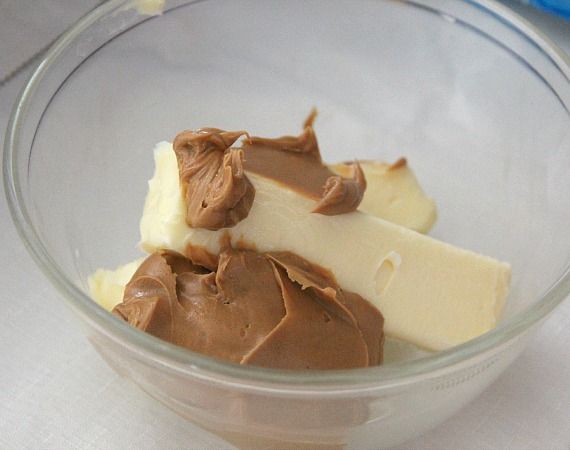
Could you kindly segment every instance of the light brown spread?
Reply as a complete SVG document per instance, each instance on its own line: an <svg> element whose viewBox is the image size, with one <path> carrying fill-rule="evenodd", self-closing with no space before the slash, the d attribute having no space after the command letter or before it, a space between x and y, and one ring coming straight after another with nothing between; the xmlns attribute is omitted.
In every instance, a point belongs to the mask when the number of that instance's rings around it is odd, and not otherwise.
<svg viewBox="0 0 570 450"><path fill-rule="evenodd" d="M313 110L305 122L303 132L298 136L285 136L278 138L249 137L245 131L228 132L214 128L206 128L195 131L184 131L176 136L173 145L177 157L180 180L187 208L186 221L191 227L215 230L232 226L247 217L254 199L255 191L244 170L272 179L317 201L316 205L312 212L328 215L335 215L355 211L362 200L366 186L364 174L359 164L355 162L352 178L345 178L333 172L322 162L313 124L317 112ZM242 148L230 148L241 135L247 136Z"/></svg>
<svg viewBox="0 0 570 450"><path fill-rule="evenodd" d="M173 147L177 158L180 182L186 204L186 221L192 227L214 230L235 225L247 216L254 200L255 191L244 172L243 163L244 156L242 150L229 148L245 131L229 132L213 128L206 128L195 131L185 131L177 135L173 143Z"/></svg>
<svg viewBox="0 0 570 450"><path fill-rule="evenodd" d="M353 166L353 177L349 180L339 175L335 175L328 178L324 186L322 199L316 205L312 212L328 215L335 215L355 211L362 200L366 186L366 182L363 170L357 161Z"/></svg>
<svg viewBox="0 0 570 450"><path fill-rule="evenodd" d="M289 252L259 253L249 250L227 249L220 254L215 271L211 271L172 251L157 251L144 261L125 288L123 302L115 307L112 313L138 328L170 342L207 355L243 364L286 369L336 369L360 367L380 364L382 360L383 317L376 308L356 294L340 290L331 273Z"/></svg>
<svg viewBox="0 0 570 450"><path fill-rule="evenodd" d="M246 138L243 148L245 155L245 169L252 172L282 183L318 201L312 212L328 215L335 215L355 211L362 200L366 187L366 183L363 171L358 163L354 165L352 178L344 178L331 171L322 161L317 139L313 128L313 124L317 110L313 110L304 123L304 128L300 136L285 136L278 138L270 138L252 137Z"/></svg>

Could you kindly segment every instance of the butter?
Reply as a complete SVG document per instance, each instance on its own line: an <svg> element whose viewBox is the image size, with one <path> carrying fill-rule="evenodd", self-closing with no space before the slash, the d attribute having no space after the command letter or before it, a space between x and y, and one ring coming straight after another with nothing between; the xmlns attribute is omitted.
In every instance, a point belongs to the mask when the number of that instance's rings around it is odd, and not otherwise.
<svg viewBox="0 0 570 450"><path fill-rule="evenodd" d="M106 309L110 311L119 303L123 300L123 294L125 285L129 282L133 275L144 259L143 257L121 266L114 270L100 269L96 270L88 279L88 285L90 293L94 300Z"/></svg>
<svg viewBox="0 0 570 450"><path fill-rule="evenodd" d="M406 227L422 232L428 232L436 219L436 210L434 202L425 196L414 175L407 165L391 170L388 164L364 162L362 166L367 180L367 186L360 210ZM185 221L185 209L184 200L180 194L177 163L170 142L160 142L155 148L155 176L148 182L149 190L141 223L142 249L150 253L158 247L146 243L163 242L164 248L184 251L179 245L185 238L188 228ZM344 176L350 172L350 167L343 164L330 165L331 170ZM159 222L161 227L154 226Z"/></svg>
<svg viewBox="0 0 570 450"><path fill-rule="evenodd" d="M385 331L388 336L406 341L429 350L444 350L478 336L495 327L503 308L510 282L510 266L497 260L449 245L361 211L329 217L311 213L315 202L266 178L253 174L247 174L255 188L255 199L248 216L233 227L215 231L189 228L186 223L184 203L179 188L177 162L170 143L162 142L155 150L156 171L149 183L149 189L140 226L142 247L147 253L160 249L170 249L183 253L189 244L202 247L214 254L219 253L222 237L227 234L235 246L239 241L252 243L261 252L287 250L332 271L341 287L357 293L377 306L385 317Z"/></svg>
<svg viewBox="0 0 570 450"><path fill-rule="evenodd" d="M363 212L382 218L388 221L422 233L427 233L436 221L437 216L435 202L425 195L412 171L403 158L392 165L380 162L364 161L360 163L365 175L367 186L363 199L358 209ZM351 166L344 164L328 165L331 170L344 177L351 177Z"/></svg>

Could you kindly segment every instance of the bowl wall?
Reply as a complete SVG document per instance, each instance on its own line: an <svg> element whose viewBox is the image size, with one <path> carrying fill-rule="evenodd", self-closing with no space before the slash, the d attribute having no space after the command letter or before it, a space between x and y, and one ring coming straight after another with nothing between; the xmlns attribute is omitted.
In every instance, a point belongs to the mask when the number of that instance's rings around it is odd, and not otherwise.
<svg viewBox="0 0 570 450"><path fill-rule="evenodd" d="M378 388L372 385L356 390L342 386L330 387L324 390L301 386L297 389L274 384L254 383L246 387L237 385L231 379L213 380L207 375L203 378L197 373L188 374L187 367L173 367L171 362L157 360L153 355L133 351L105 333L89 328L87 333L91 342L111 367L123 376L134 381L146 392L182 416L203 428L205 433L212 433L239 448L250 449L308 450L337 448L364 449L390 448L413 438L438 425L453 415L478 395L504 371L523 349L533 333L528 332L501 346L451 370L433 374L405 384Z"/></svg>

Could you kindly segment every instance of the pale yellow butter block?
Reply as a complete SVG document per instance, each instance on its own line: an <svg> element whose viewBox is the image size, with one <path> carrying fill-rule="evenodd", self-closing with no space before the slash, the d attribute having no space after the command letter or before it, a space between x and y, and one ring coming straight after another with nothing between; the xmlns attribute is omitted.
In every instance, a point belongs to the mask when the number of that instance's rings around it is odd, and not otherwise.
<svg viewBox="0 0 570 450"><path fill-rule="evenodd" d="M228 233L233 244L243 241L253 243L260 252L286 250L297 254L332 271L342 288L359 294L377 306L384 315L386 334L430 350L443 350L462 343L494 328L500 316L509 288L510 266L494 259L452 246L403 227L361 212L330 216L311 213L315 202L266 178L248 174L256 190L255 200L248 216L234 227L216 231L189 228L185 222L184 205L179 186L177 162L170 143L158 144L155 152L156 172L151 181L141 223L141 247L148 252L165 248L184 252L188 244L200 246L217 255L222 237Z"/></svg>

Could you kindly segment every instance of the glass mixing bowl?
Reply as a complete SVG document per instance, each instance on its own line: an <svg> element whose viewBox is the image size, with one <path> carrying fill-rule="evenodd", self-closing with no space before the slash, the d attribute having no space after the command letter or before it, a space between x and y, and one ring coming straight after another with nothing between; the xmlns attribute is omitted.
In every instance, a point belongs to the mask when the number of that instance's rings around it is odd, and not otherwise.
<svg viewBox="0 0 570 450"><path fill-rule="evenodd" d="M569 293L570 219L570 70L567 58L530 25L493 1L429 0L403 1L167 1L162 15L145 15L142 1L111 0L85 16L51 47L25 88L15 108L7 134L4 158L4 178L9 204L20 235L37 262L84 324L87 336L110 365L181 415L235 444L247 448L388 447L415 436L444 421L482 391L518 356L540 323ZM406 155L426 191L438 202L439 218L434 237L513 263L513 283L504 318L496 329L450 351L362 370L300 373L237 366L177 348L127 326L94 303L86 293L86 277L98 267L112 267L134 259L143 200L153 164L152 149L156 141L169 140L182 129L206 126L246 130L259 135L295 134L312 105L321 110L316 127L325 159L379 158L389 161Z"/></svg>

